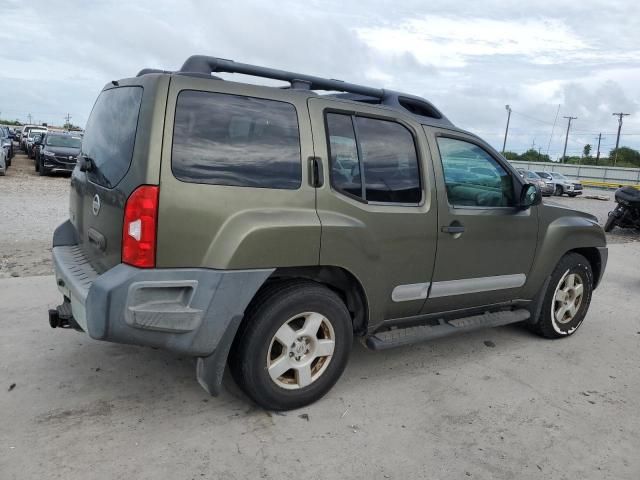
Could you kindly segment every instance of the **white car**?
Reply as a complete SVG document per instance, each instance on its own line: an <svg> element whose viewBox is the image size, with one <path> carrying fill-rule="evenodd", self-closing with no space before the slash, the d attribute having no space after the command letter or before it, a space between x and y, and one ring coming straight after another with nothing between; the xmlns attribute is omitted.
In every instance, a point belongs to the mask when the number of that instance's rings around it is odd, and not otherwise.
<svg viewBox="0 0 640 480"><path fill-rule="evenodd" d="M4 176L6 172L9 156L9 146L3 144L0 148L0 176Z"/></svg>
<svg viewBox="0 0 640 480"><path fill-rule="evenodd" d="M556 172L536 171L536 173L546 181L554 183L554 195L559 196L566 194L571 197L574 197L582 194L583 187L580 181L569 179L560 173Z"/></svg>

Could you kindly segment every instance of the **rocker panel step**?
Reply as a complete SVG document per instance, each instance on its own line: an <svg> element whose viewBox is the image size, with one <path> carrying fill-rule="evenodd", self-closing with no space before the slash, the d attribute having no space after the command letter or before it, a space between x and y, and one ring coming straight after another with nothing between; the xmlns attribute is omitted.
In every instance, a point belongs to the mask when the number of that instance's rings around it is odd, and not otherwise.
<svg viewBox="0 0 640 480"><path fill-rule="evenodd" d="M366 346L373 350L383 350L408 345L449 335L462 332L467 332L481 328L501 326L527 320L530 316L530 312L525 309L517 309L517 310L488 313L447 321L442 320L436 325L428 325L394 329L377 333L366 338Z"/></svg>

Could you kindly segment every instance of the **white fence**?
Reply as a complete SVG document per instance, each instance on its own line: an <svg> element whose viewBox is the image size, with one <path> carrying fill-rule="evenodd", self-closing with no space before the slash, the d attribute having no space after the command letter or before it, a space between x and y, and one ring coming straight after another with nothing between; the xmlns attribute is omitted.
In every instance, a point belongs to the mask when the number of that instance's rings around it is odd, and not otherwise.
<svg viewBox="0 0 640 480"><path fill-rule="evenodd" d="M524 168L528 170L539 171L554 171L570 177L597 182L612 184L618 182L626 184L640 184L640 169L636 169L587 165L564 164L552 162L541 162L509 161L516 167Z"/></svg>

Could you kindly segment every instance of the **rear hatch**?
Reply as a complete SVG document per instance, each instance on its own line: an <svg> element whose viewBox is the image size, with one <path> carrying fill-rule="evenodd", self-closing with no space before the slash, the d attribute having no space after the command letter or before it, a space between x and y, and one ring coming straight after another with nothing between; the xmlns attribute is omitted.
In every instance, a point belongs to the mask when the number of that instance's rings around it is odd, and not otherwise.
<svg viewBox="0 0 640 480"><path fill-rule="evenodd" d="M79 246L93 268L100 274L121 262L122 227L125 204L131 193L139 186L145 184L158 184L159 177L160 150L148 146L154 142L161 144L162 123L159 127L160 137L154 139L154 114L159 107L156 98L159 83L164 83L155 75L155 79L143 78L113 82L101 92L88 119L77 166L72 173L70 199L70 220L76 229ZM81 171L80 164L90 164L88 171ZM160 103L166 104L166 84L165 95Z"/></svg>

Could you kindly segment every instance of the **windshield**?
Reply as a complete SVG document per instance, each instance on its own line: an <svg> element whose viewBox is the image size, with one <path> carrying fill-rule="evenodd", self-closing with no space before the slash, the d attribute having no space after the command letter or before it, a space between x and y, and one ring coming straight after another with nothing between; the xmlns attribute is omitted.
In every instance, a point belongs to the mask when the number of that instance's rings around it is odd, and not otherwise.
<svg viewBox="0 0 640 480"><path fill-rule="evenodd" d="M525 176L530 179L540 179L540 176L534 172L530 171L525 171Z"/></svg>
<svg viewBox="0 0 640 480"><path fill-rule="evenodd" d="M28 139L32 139L37 136L41 136L46 131L41 131L31 130L28 135Z"/></svg>
<svg viewBox="0 0 640 480"><path fill-rule="evenodd" d="M562 180L566 180L566 177L563 175L559 173L554 173L553 176L557 178Z"/></svg>
<svg viewBox="0 0 640 480"><path fill-rule="evenodd" d="M94 167L88 174L91 181L111 189L120 182L128 170L132 159L138 119L143 91L142 87L120 87L103 91L97 99L86 126L81 148L81 156L90 158L93 163Z"/></svg>
<svg viewBox="0 0 640 480"><path fill-rule="evenodd" d="M53 136L49 135L46 141L46 146L59 147L80 148L81 144L81 139L78 137L73 137L65 135L57 135Z"/></svg>

